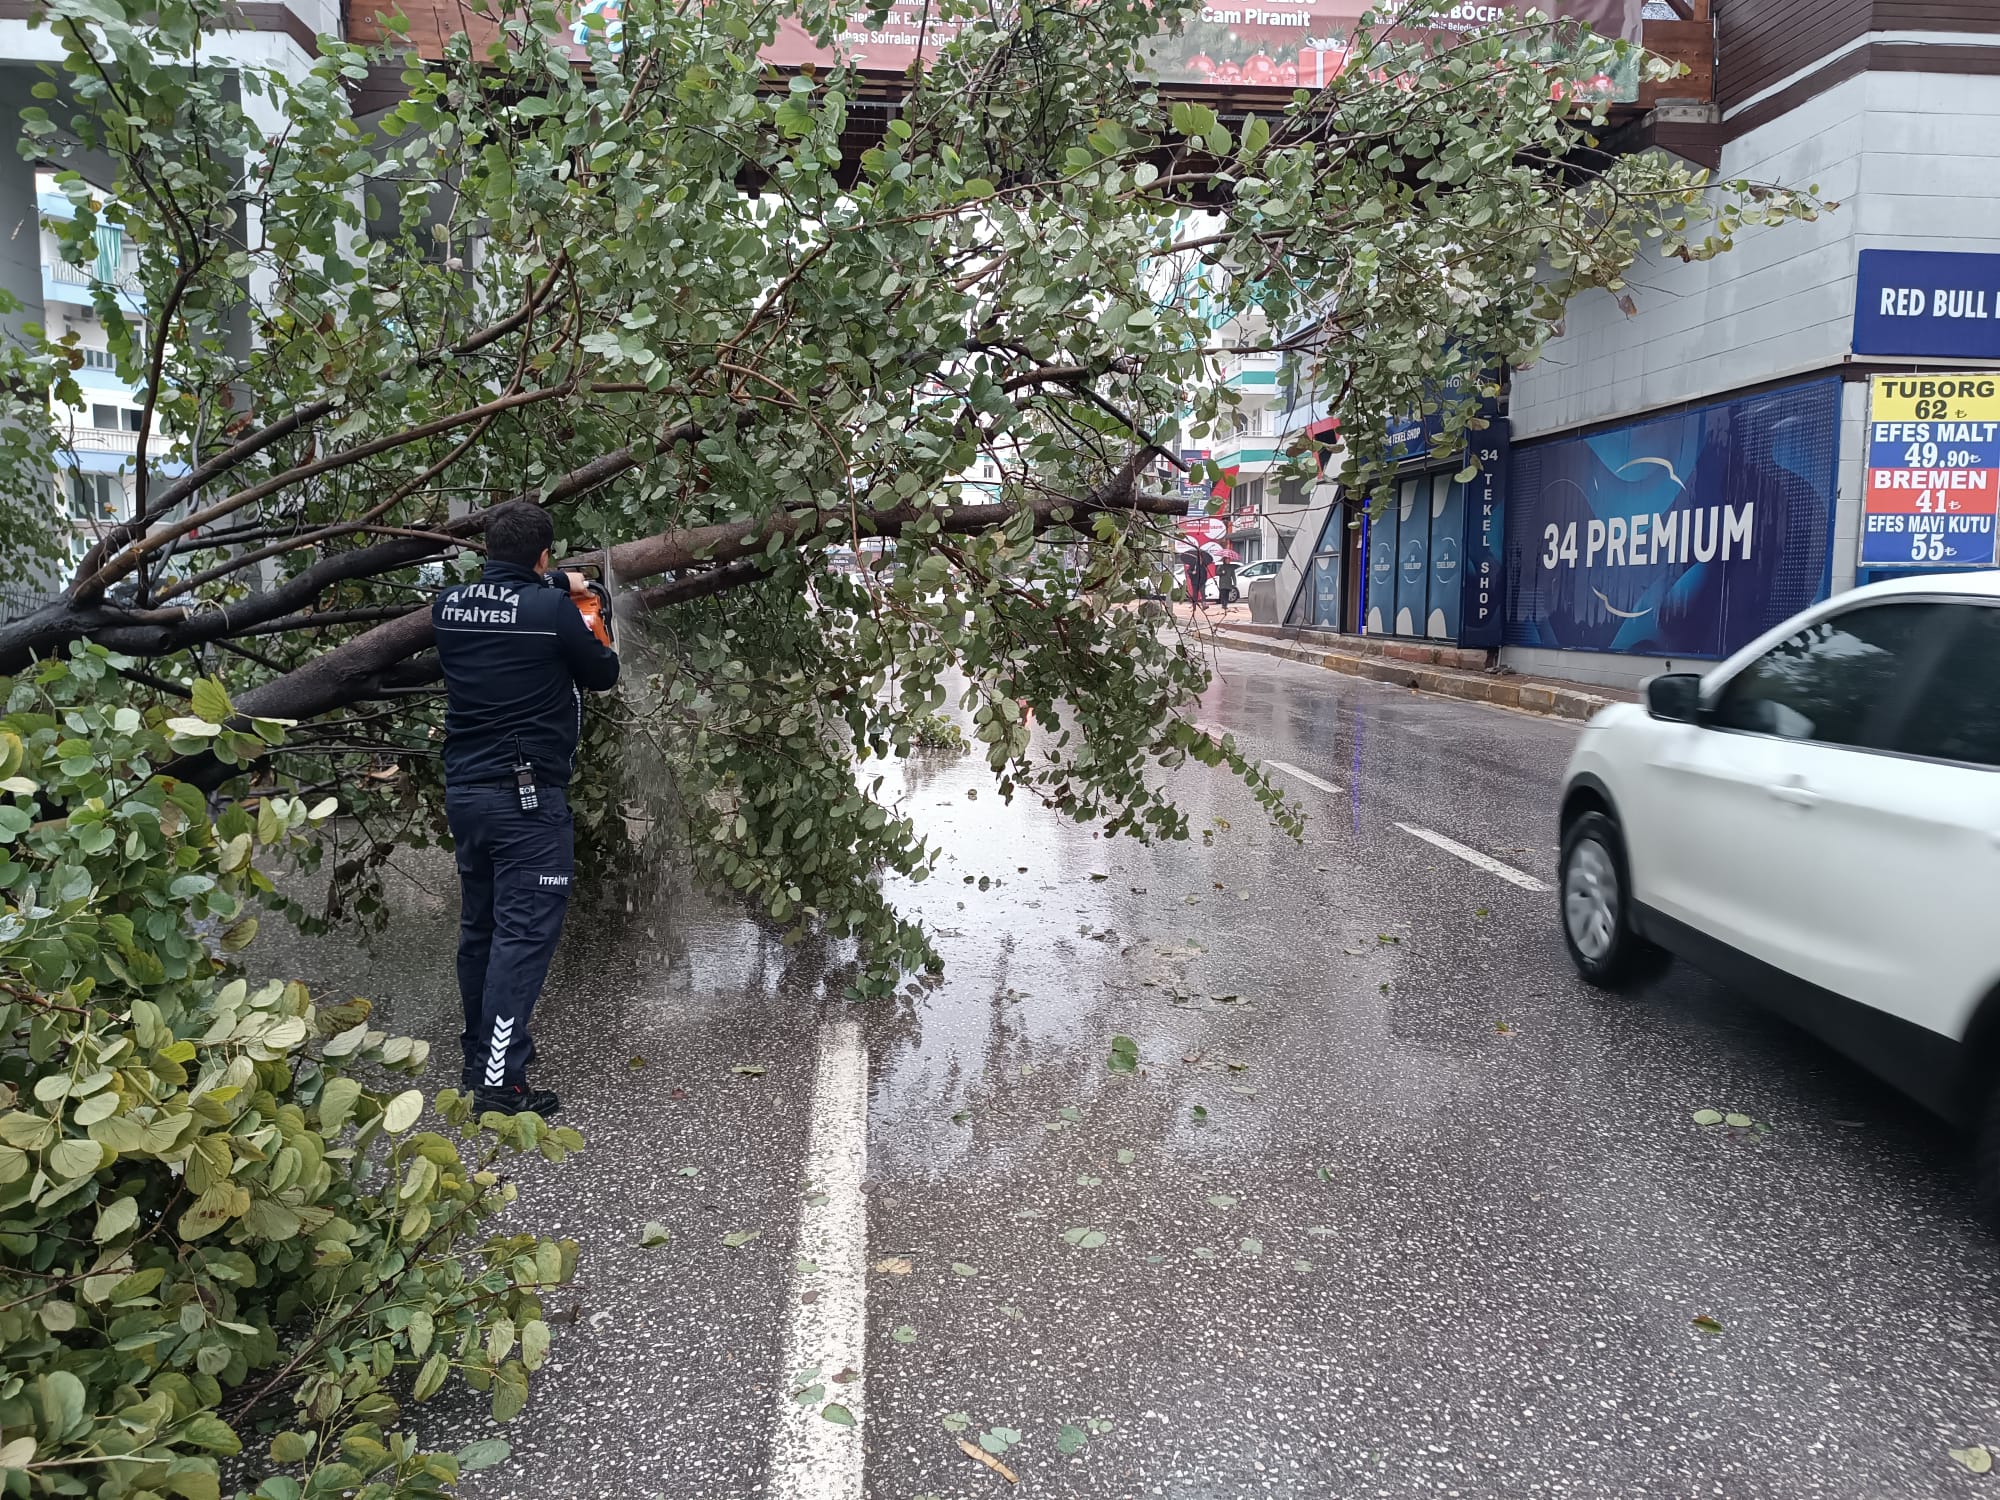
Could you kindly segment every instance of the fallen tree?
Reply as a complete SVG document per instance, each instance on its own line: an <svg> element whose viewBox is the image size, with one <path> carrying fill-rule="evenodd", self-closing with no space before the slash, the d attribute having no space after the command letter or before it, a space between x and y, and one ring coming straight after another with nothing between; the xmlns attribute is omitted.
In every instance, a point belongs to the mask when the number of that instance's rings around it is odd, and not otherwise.
<svg viewBox="0 0 2000 1500"><path fill-rule="evenodd" d="M1576 90L1625 44L1550 40L1546 24L1490 30L1443 52L1358 34L1336 82L1230 124L1143 81L1140 52L1185 6L1071 1L973 15L886 107L840 67L778 76L757 55L782 19L830 41L843 16L809 6L635 4L575 56L551 7L503 8L439 62L324 40L317 65L289 75L215 55L212 0L51 0L44 17L66 57L26 130L55 163L77 145L100 174L57 173L73 213L50 224L79 265L108 225L137 250L143 319L107 284L95 296L120 372L141 393L133 514L98 534L56 598L0 628L0 674L90 641L151 662L122 669L163 713L202 671L223 681L245 713L303 721L260 775L339 794L358 816L393 802L401 838L435 832L437 710L426 601L439 580L477 569L484 512L519 495L548 507L572 557L599 550L662 623L648 735L677 771L695 863L775 914L855 937L890 970L928 952L879 896L877 872L922 873L931 857L908 825L853 789L856 760L897 751L955 673L1000 784L1143 837L1186 832L1146 766L1221 753L1175 713L1206 680L1155 602L1181 497L1158 492L1182 431L1222 430L1233 416L1219 361L1250 349L1287 355L1334 401L1356 487L1377 483L1390 418L1461 390L1441 415L1447 443L1473 423L1481 382L1537 350L1572 294L1621 288L1643 243L1692 258L1719 253L1739 228L1817 211L1811 197L1706 179L1666 156L1604 157ZM77 404L75 335L16 353ZM187 746L177 772L214 789L262 757ZM13 529L44 483L27 457L0 448ZM401 102L358 118L352 88L385 65L401 69ZM896 568L858 576L829 565L845 549L894 545ZM15 386L8 421L47 429L35 392ZM982 459L998 480L970 499L962 476ZM1021 707L1063 732L1031 743Z"/></svg>

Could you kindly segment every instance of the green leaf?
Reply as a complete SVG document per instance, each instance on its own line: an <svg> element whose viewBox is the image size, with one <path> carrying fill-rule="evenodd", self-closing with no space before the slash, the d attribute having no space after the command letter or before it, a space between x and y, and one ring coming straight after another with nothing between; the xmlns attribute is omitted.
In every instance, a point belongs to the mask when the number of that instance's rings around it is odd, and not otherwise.
<svg viewBox="0 0 2000 1500"><path fill-rule="evenodd" d="M671 1232L659 1221L649 1221L642 1227L640 1243L643 1248L659 1248L671 1244Z"/></svg>
<svg viewBox="0 0 2000 1500"><path fill-rule="evenodd" d="M1752 1117L1745 1114L1731 1112L1724 1117L1724 1121L1728 1126L1743 1129L1747 1129L1754 1123Z"/></svg>
<svg viewBox="0 0 2000 1500"><path fill-rule="evenodd" d="M1709 1315L1703 1314L1694 1317L1691 1321L1694 1328L1704 1334L1716 1334L1722 1332L1724 1326L1720 1321Z"/></svg>
<svg viewBox="0 0 2000 1500"><path fill-rule="evenodd" d="M1723 1122L1724 1116L1720 1111L1709 1109L1703 1109L1694 1112L1692 1116L1693 1122L1701 1126L1712 1126Z"/></svg>
<svg viewBox="0 0 2000 1500"><path fill-rule="evenodd" d="M1994 1468L1994 1455L1983 1445L1976 1445L1966 1448L1949 1450L1950 1457L1973 1474L1986 1474ZM0 1456L0 1466L12 1466L4 1464L4 1456Z"/></svg>
<svg viewBox="0 0 2000 1500"><path fill-rule="evenodd" d="M278 1433L272 1440L269 1451L272 1462L283 1464L302 1463L310 1454L318 1436L313 1432L292 1430Z"/></svg>
<svg viewBox="0 0 2000 1500"><path fill-rule="evenodd" d="M483 1439L472 1443L458 1450L457 1457L460 1472L475 1472L494 1467L506 1460L511 1455L511 1445L503 1439Z"/></svg>
<svg viewBox="0 0 2000 1500"><path fill-rule="evenodd" d="M96 1171L104 1158L104 1148L94 1140L70 1138L59 1142L48 1153L47 1162L50 1172L56 1177L66 1180L81 1177Z"/></svg>
<svg viewBox="0 0 2000 1500"><path fill-rule="evenodd" d="M205 1450L225 1455L233 1455L241 1451L241 1442L234 1429L219 1417L208 1413L199 1413L191 1418L179 1428L177 1435L180 1441Z"/></svg>
<svg viewBox="0 0 2000 1500"><path fill-rule="evenodd" d="M385 1106L382 1119L384 1129L391 1134L399 1134L414 1125L421 1114L424 1106L424 1098L420 1090L410 1089L399 1094Z"/></svg>
<svg viewBox="0 0 2000 1500"><path fill-rule="evenodd" d="M721 1241L728 1248L739 1248L747 1245L761 1236L761 1230L753 1229L738 1229L726 1233Z"/></svg>
<svg viewBox="0 0 2000 1500"><path fill-rule="evenodd" d="M329 1079L322 1091L318 1106L322 1130L331 1136L338 1133L350 1117L354 1106L362 1094L361 1084L354 1079L342 1076Z"/></svg>
<svg viewBox="0 0 2000 1500"><path fill-rule="evenodd" d="M419 1401L426 1400L440 1390L450 1371L451 1363L445 1352L440 1350L431 1355L422 1368L412 1388L413 1398Z"/></svg>
<svg viewBox="0 0 2000 1500"><path fill-rule="evenodd" d="M92 1240L102 1243L126 1232L136 1225L138 1214L138 1203L135 1197L123 1196L106 1201L100 1209Z"/></svg>
<svg viewBox="0 0 2000 1500"><path fill-rule="evenodd" d="M905 1324L895 1327L891 1332L891 1338L896 1342L907 1345L916 1341L918 1331L911 1325Z"/></svg>
<svg viewBox="0 0 2000 1500"><path fill-rule="evenodd" d="M829 1403L821 1408L820 1416L826 1421L834 1425L851 1428L855 1426L855 1419L848 1407L839 1403Z"/></svg>
<svg viewBox="0 0 2000 1500"><path fill-rule="evenodd" d="M195 714L212 725L223 725L232 715L233 707L228 694L219 682L211 678L196 678L191 687L191 705Z"/></svg>
<svg viewBox="0 0 2000 1500"><path fill-rule="evenodd" d="M1073 1423L1066 1423L1061 1426L1058 1436L1057 1445L1059 1453L1065 1456L1072 1456L1083 1448L1087 1440L1087 1434L1083 1428Z"/></svg>

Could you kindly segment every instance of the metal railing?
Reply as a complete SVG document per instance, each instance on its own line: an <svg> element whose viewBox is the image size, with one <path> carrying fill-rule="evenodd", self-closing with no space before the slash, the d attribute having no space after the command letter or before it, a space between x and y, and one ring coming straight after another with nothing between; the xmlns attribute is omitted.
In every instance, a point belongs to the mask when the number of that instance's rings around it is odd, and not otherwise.
<svg viewBox="0 0 2000 1500"><path fill-rule="evenodd" d="M67 437L69 445L76 451L127 454L136 454L138 433L121 429L95 427L75 426L70 428Z"/></svg>
<svg viewBox="0 0 2000 1500"><path fill-rule="evenodd" d="M104 284L94 274L94 268L78 266L62 261L42 264L44 271L54 283L93 289ZM107 285L135 297L141 295L141 288L136 273L136 261L122 260L116 278Z"/></svg>

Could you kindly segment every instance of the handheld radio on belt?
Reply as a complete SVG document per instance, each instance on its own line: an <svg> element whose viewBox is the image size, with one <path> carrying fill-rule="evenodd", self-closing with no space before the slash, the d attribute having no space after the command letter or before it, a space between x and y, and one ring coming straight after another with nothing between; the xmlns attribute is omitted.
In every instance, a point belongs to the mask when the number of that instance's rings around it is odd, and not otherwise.
<svg viewBox="0 0 2000 1500"><path fill-rule="evenodd" d="M533 764L524 756L517 737L514 742L515 760L512 768L521 812L531 812L537 810L540 805Z"/></svg>

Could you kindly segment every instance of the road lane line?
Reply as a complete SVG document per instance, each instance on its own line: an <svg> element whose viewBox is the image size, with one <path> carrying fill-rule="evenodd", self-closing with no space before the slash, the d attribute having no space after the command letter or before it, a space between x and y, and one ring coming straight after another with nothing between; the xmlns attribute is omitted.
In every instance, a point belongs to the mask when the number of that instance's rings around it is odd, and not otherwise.
<svg viewBox="0 0 2000 1500"><path fill-rule="evenodd" d="M802 1205L796 1254L818 1268L790 1278L788 1320L771 1465L771 1500L863 1500L864 1359L866 1330L867 1221L864 1194L868 1109L867 1059L857 1021L837 1019L823 1027L811 1104L805 1178L807 1199ZM809 1405L792 1400L797 1375L815 1368L825 1393ZM852 1414L857 1427L828 1422L821 1414L826 1403L838 1403ZM819 1293L810 1305L799 1300L805 1290ZM832 1377L850 1371L853 1377L838 1383Z"/></svg>
<svg viewBox="0 0 2000 1500"><path fill-rule="evenodd" d="M1477 867L1525 889L1536 892L1546 892L1551 889L1546 883L1485 854L1428 829L1397 822L1399 829L1450 853Z"/></svg>
<svg viewBox="0 0 2000 1500"><path fill-rule="evenodd" d="M1268 760L1263 763L1268 768L1288 774L1305 782L1329 794L1338 795L1342 793L1342 788L1311 773L1288 763L1277 760Z"/></svg>

